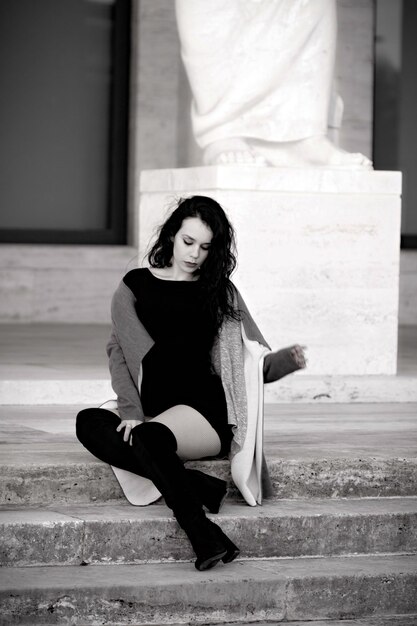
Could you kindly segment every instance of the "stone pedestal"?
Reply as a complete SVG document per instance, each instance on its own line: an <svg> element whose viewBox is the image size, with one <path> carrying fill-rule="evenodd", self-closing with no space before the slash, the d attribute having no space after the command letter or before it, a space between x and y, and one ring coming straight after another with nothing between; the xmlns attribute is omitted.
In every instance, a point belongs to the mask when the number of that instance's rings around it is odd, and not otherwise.
<svg viewBox="0 0 417 626"><path fill-rule="evenodd" d="M200 194L212 196L224 207L236 230L238 246L238 267L234 279L262 332L273 348L280 348L296 342L308 346L308 369L295 375L375 375L396 373L397 349L401 174L397 172L350 171L317 169L280 169L243 166L214 166L196 168L143 171L141 177L141 196L139 214L139 258L141 262L157 226L162 222L179 197Z"/></svg>

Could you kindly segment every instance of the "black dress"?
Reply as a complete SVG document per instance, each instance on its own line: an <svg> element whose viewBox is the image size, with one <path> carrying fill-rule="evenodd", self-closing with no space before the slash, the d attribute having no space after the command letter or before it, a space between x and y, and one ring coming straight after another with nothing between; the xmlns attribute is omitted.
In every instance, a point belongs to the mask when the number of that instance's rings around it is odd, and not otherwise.
<svg viewBox="0 0 417 626"><path fill-rule="evenodd" d="M204 305L200 281L175 281L159 279L147 269L136 269L128 273L124 278L125 284L131 289L137 300L135 307L140 320L155 343L142 362L143 374L140 395L145 416L153 417L176 405L182 404L191 406L204 416L218 433L221 443L220 457L226 455L230 448L232 433L227 421L227 406L221 379L214 373L211 362L210 353L215 336L215 331L209 315Z"/></svg>

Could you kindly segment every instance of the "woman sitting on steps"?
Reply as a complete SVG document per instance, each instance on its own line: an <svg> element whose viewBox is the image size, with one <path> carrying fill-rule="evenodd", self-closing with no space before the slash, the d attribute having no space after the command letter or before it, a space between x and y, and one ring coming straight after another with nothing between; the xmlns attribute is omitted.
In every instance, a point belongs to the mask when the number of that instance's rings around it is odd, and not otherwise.
<svg viewBox="0 0 417 626"><path fill-rule="evenodd" d="M232 478L249 505L260 504L270 488L262 450L262 382L270 382L305 366L304 350L298 345L272 353L250 315L239 293L229 279L236 265L233 229L220 205L209 197L195 196L181 201L162 227L148 257L150 268L132 269L124 278L112 299L112 333L107 348L113 388L117 395L118 415L104 408L87 408L77 415L77 435L81 443L99 459L114 466L115 471L126 470L151 481L152 493L137 503L146 504L162 495L189 539L196 555L195 567L199 570L209 569L221 560L225 563L232 562L240 550L204 512L204 507L217 514L226 495L226 482L197 470L185 468L184 461L210 457L221 458L230 455Z"/></svg>

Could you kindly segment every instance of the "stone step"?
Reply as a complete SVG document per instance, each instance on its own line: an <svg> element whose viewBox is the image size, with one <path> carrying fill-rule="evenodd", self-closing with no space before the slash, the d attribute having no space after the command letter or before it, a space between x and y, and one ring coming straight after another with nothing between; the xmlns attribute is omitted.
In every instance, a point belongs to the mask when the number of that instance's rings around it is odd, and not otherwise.
<svg viewBox="0 0 417 626"><path fill-rule="evenodd" d="M319 459L267 460L274 489L273 499L377 497L417 496L417 458L352 458L336 457ZM38 505L56 503L74 503L105 502L125 499L110 466L94 460L85 462L78 460L70 462L65 457L67 446L53 444L41 446L38 452L40 458L39 463L23 464L0 464L0 505ZM201 461L189 463L188 467L194 467L211 474L230 481L230 465L228 461ZM41 457L52 448L57 457L61 456L66 460L42 463ZM240 494L232 487L228 498L240 500ZM85 457L83 451L73 456Z"/></svg>
<svg viewBox="0 0 417 626"><path fill-rule="evenodd" d="M277 557L320 556L389 553L417 553L417 498L381 498L377 499L323 500L284 500L253 507L236 503L226 503L219 515L211 516L241 549L241 558L250 559ZM0 509L0 562L5 566L48 565L78 565L82 563L136 563L152 561L193 560L193 552L185 535L166 506L161 504L144 507L134 507L127 504L111 505L60 506L37 509Z"/></svg>
<svg viewBox="0 0 417 626"><path fill-rule="evenodd" d="M276 498L292 498L315 497L319 498L412 496L417 494L417 405L413 403L388 404L288 405L265 405L265 451L274 484ZM100 462L85 450L75 438L75 416L82 406L42 406L30 407L2 406L0 410L0 440L2 453L0 463L0 504L19 505L35 505L59 502L104 502L122 499L122 493L110 467ZM229 463L224 460L189 464L224 478L229 478Z"/></svg>
<svg viewBox="0 0 417 626"><path fill-rule="evenodd" d="M314 620L314 622L308 619L308 622L302 621L291 622L291 626L417 626L417 615L391 615L388 617L384 617L380 615L377 617L366 617L362 619L333 620ZM271 626L271 622L232 622L234 623L229 622L226 624L222 624L222 626ZM179 626L179 624L172 624L169 626Z"/></svg>
<svg viewBox="0 0 417 626"><path fill-rule="evenodd" d="M368 555L351 557L276 559L252 561L239 561L204 572L197 572L191 563L168 563L132 565L92 565L88 566L0 568L0 600L2 607L2 618L6 624L114 624L159 625L177 623L217 624L227 622L260 622L341 620L417 613L417 565L415 555Z"/></svg>

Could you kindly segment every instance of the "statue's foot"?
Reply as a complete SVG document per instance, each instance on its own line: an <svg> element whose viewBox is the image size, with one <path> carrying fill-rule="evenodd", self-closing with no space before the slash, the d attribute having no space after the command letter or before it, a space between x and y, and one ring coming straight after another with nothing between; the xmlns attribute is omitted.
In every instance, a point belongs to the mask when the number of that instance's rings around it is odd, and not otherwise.
<svg viewBox="0 0 417 626"><path fill-rule="evenodd" d="M264 156L268 165L276 167L324 167L342 169L372 169L372 161L364 155L360 153L350 153L336 146L325 136L316 136L293 142L281 142L251 141L256 152Z"/></svg>
<svg viewBox="0 0 417 626"><path fill-rule="evenodd" d="M211 143L205 148L203 157L205 165L247 165L264 166L268 165L266 158L260 154L243 139L239 138L230 138Z"/></svg>
<svg viewBox="0 0 417 626"><path fill-rule="evenodd" d="M341 169L372 169L372 161L360 153L350 153L336 146L326 136L316 136L292 142L270 142L245 138L230 138L214 142L205 148L204 155L204 164L209 165L246 165L284 167L323 167Z"/></svg>

